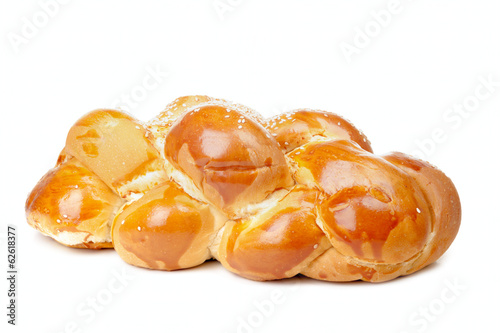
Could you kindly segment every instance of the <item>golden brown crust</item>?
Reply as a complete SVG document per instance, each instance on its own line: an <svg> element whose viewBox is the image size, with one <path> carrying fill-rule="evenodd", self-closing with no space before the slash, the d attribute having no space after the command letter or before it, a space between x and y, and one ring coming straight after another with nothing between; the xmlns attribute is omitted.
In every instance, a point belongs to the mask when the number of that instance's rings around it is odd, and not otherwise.
<svg viewBox="0 0 500 333"><path fill-rule="evenodd" d="M165 144L165 139L171 127L176 120L190 109L194 108L198 105L211 102L213 99L207 96L199 95L194 96L185 96L178 98L166 106L163 111L146 125L154 137L154 142L156 147L159 152L162 152Z"/></svg>
<svg viewBox="0 0 500 333"><path fill-rule="evenodd" d="M331 246L324 234L316 224L316 207L318 196L318 191L300 187L296 187L292 190L272 208L263 213L244 220L230 223L226 225L219 249L219 259L223 265L231 271L250 279L259 280L270 280L286 278L296 275L327 248Z"/></svg>
<svg viewBox="0 0 500 333"><path fill-rule="evenodd" d="M75 157L84 165L101 178L109 187L117 192L120 196L125 197L133 193L143 193L152 188L167 178L163 168L163 163L158 152L149 139L149 132L142 124L130 116L122 112L102 109L93 111L84 116L75 123L68 133L65 151Z"/></svg>
<svg viewBox="0 0 500 333"><path fill-rule="evenodd" d="M395 241L406 241L412 237L419 238L425 242L421 248L409 258L391 263L387 266L387 262L368 262L359 256L344 255L338 251L339 247L335 246L309 265L303 274L313 278L332 281L350 281L358 279L374 282L380 282L390 280L401 275L408 275L436 261L449 247L458 233L461 217L460 200L457 191L450 179L440 171L428 163L401 153L393 153L382 157L402 171L402 176L409 178L417 184L408 188L420 190L422 199L418 209L418 214L428 215L426 223L429 229L428 233L424 236L418 236L418 233L405 230L398 237L394 237ZM396 252L398 247L390 246L392 252ZM380 167L373 169L380 172Z"/></svg>
<svg viewBox="0 0 500 333"><path fill-rule="evenodd" d="M28 222L31 226L61 243L68 246L80 248L101 248L112 247L110 235L111 222L117 209L122 205L122 200L107 187L98 177L83 166L75 159L71 159L50 170L39 182L29 196L26 203L26 213Z"/></svg>
<svg viewBox="0 0 500 333"><path fill-rule="evenodd" d="M320 280L381 282L414 272L437 260L448 248L458 232L461 217L460 200L451 180L432 165L400 153L378 156L373 154L368 139L349 122L335 114L316 110L301 109L265 121L250 109L230 102L205 96L185 96L174 101L157 117L145 125L125 113L113 110L96 110L83 117L70 129L66 144L54 168L35 186L26 204L27 219L30 225L67 246L86 248L111 247L111 241L121 257L130 264L153 269L172 270L193 267L213 257L234 273L255 280L275 280L301 274Z"/></svg>
<svg viewBox="0 0 500 333"><path fill-rule="evenodd" d="M430 229L430 214L422 193L411 177L385 160L365 151L349 141L337 141L315 142L306 145L296 153L291 152L290 156L297 165L296 180L300 183L318 188L325 193L325 198L318 206L321 226L333 245L341 254L367 261L393 264L407 260L423 249Z"/></svg>
<svg viewBox="0 0 500 333"><path fill-rule="evenodd" d="M405 262L396 264L383 264L360 262L355 258L342 255L333 247L331 247L301 272L304 275L319 280L339 282L345 282L359 280L374 282L382 282L391 280L403 274L407 271L409 264Z"/></svg>
<svg viewBox="0 0 500 333"><path fill-rule="evenodd" d="M259 124L264 125L265 121L260 115L248 107L225 100L202 95L196 95L192 96L184 96L178 98L166 106L164 110L161 113L146 124L147 127L153 135L155 146L161 153L165 144L165 139L173 124L186 113L202 106L213 105L236 110L250 118Z"/></svg>
<svg viewBox="0 0 500 333"><path fill-rule="evenodd" d="M430 237L424 250L418 259L413 263L413 267L405 274L410 274L434 262L441 257L451 244L457 235L460 226L461 218L461 207L459 195L452 181L441 171L426 162L401 153L392 153L383 157L400 168L410 175L417 183L424 193L433 216L432 223L432 232Z"/></svg>
<svg viewBox="0 0 500 333"><path fill-rule="evenodd" d="M165 157L173 166L189 176L209 201L232 216L240 209L248 205L260 202L277 189L293 185L285 158L276 143L261 125L237 110L211 105L206 105L185 113L167 134L165 146Z"/></svg>
<svg viewBox="0 0 500 333"><path fill-rule="evenodd" d="M276 139L281 148L286 152L288 152L309 142L316 139L327 140L349 140L357 143L360 147L369 152L373 152L369 141L363 133L356 128L347 120L333 113L319 110L300 109L278 115L270 119L266 122L266 128Z"/></svg>
<svg viewBox="0 0 500 333"><path fill-rule="evenodd" d="M166 270L172 270L196 266L211 257L208 248L213 236L222 225L221 215L216 213L209 205L198 201L190 197L176 184L172 182L166 182L145 194L143 197L127 206L115 219L112 236L115 249L125 261L136 266Z"/></svg>

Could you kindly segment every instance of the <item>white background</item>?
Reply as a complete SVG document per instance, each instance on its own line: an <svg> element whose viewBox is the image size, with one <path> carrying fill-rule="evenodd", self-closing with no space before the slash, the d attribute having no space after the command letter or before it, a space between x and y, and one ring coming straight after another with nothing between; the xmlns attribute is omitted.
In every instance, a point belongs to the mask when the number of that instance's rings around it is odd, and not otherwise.
<svg viewBox="0 0 500 333"><path fill-rule="evenodd" d="M1 325L11 332L340 332L444 332L499 331L498 235L500 231L498 157L498 130L500 123L500 8L497 1L401 1L395 13L380 26L372 15L390 6L388 1L265 1L209 0L187 1L74 1L49 7L50 18L38 1L2 1L0 9L1 49L0 53L1 253L2 277L6 272L6 224L15 224L18 232L18 327L6 325L7 279L1 278ZM175 98L189 94L205 94L245 104L268 116L297 107L318 108L342 114L365 132L378 154L394 150L424 154L425 158L445 171L455 183L461 196L463 211L462 227L452 247L437 263L416 274L386 283L326 283L298 277L289 281L258 283L231 274L214 261L193 269L174 272L151 271L126 265L113 250L97 251L67 249L27 226L24 214L25 198L42 175L54 164L70 127L82 114L96 108L114 106L123 94L137 93L150 71L161 71L156 88L148 90L129 111L140 120L149 120ZM126 274L130 279L116 293L110 294L108 285L115 282L113 274ZM86 302L97 296L106 304L92 313ZM462 116L448 109L466 102L472 111ZM497 82L488 95L480 77ZM347 58L341 48L349 43L358 52ZM222 14L215 9L214 4L230 4ZM358 33L366 28L372 29L367 41ZM273 295L282 295L279 304L269 305ZM476 89L483 93L480 101L475 97ZM449 284L459 284L458 290L450 290ZM430 311L427 319L418 311Z"/></svg>

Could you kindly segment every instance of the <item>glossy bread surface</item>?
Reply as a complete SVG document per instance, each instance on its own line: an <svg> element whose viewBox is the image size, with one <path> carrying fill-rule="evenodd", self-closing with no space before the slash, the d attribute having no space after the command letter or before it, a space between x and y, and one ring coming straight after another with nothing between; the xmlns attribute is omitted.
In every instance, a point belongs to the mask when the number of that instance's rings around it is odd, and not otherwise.
<svg viewBox="0 0 500 333"><path fill-rule="evenodd" d="M260 215L240 221L234 222L226 226L220 249L220 260L228 269L251 279L264 280L279 279L293 276L299 273L310 262L321 253L330 245L324 234L316 224L316 214L315 207L318 197L318 192L309 189L297 187L293 189L270 210Z"/></svg>
<svg viewBox="0 0 500 333"><path fill-rule="evenodd" d="M113 230L113 238L115 247L120 247L120 251L127 253L126 261L139 266L157 269L174 270L183 267L191 267L202 263L209 258L208 244L216 226L215 218L208 205L195 200L188 195L175 183L169 181L152 190L142 197L125 208L116 218Z"/></svg>
<svg viewBox="0 0 500 333"><path fill-rule="evenodd" d="M122 200L115 194L94 174L82 165L76 159L72 159L49 171L40 181L27 199L26 206L28 222L35 228L46 234L51 235L58 241L73 247L91 248L112 247L110 235L111 223L117 210L122 204Z"/></svg>
<svg viewBox="0 0 500 333"><path fill-rule="evenodd" d="M300 109L276 116L266 122L266 129L274 136L281 147L288 152L307 143L312 140L318 139L323 140L349 140L355 142L363 149L372 153L371 145L366 136L353 126L350 122L339 116L333 113L318 110Z"/></svg>
<svg viewBox="0 0 500 333"><path fill-rule="evenodd" d="M461 207L457 191L449 178L430 164L400 153L381 156L373 155L369 140L348 121L335 114L318 110L300 109L266 120L244 106L206 96L184 96L170 103L160 115L145 124L122 112L114 110L96 110L84 116L70 129L65 146L54 169L50 170L34 188L26 203L28 224L69 247L102 248L113 246L123 260L130 264L151 269L174 270L196 266L211 258L217 259L229 271L253 280L271 280L287 278L300 274L324 281L348 281L359 280L381 282L412 273L436 261L451 245L460 227Z"/></svg>
<svg viewBox="0 0 500 333"><path fill-rule="evenodd" d="M423 248L430 232L431 218L426 201L415 181L404 172L382 158L367 152L350 142L340 140L334 141L318 142L307 144L300 154L290 154L299 167L296 176L297 181L312 184L325 193L325 198L319 206L322 227L336 249L344 255L357 257L364 260L391 263L396 263L409 259Z"/></svg>
<svg viewBox="0 0 500 333"><path fill-rule="evenodd" d="M183 172L192 179L198 188L206 195L207 199L223 210L231 213L234 207L260 202L276 189L290 186L292 182L285 158L275 141L265 130L262 126L244 114L235 110L218 106L209 105L196 108L182 116L167 134L165 146L165 156L175 167Z"/></svg>
<svg viewBox="0 0 500 333"><path fill-rule="evenodd" d="M118 194L124 197L132 193L143 193L166 179L159 153L148 139L149 133L140 122L125 113L113 110L95 110L86 115L76 122L69 132L66 143L66 152L75 157L90 170L100 177L110 188L115 190ZM136 179L149 174L150 181L146 184L142 183L133 183Z"/></svg>

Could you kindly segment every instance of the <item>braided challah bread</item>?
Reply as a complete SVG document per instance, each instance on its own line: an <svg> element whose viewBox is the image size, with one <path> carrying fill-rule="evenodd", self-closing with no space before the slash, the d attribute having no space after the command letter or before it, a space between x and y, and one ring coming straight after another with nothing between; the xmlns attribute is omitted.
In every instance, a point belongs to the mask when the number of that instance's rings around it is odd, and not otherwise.
<svg viewBox="0 0 500 333"><path fill-rule="evenodd" d="M461 218L461 207L457 192L451 180L430 164L400 153L378 156L373 154L369 141L349 122L337 115L317 110L301 109L265 120L246 107L206 96L190 96L177 99L152 121L143 123L120 111L102 109L91 112L78 120L70 130L56 166L41 179L29 196L26 205L28 224L66 246L93 249L113 247L127 263L152 269L173 270L194 267L213 257L230 271L247 278L257 280L275 280L301 274L316 279L332 281L364 280L374 282L384 281L412 273L436 261L448 248L457 234Z"/></svg>

